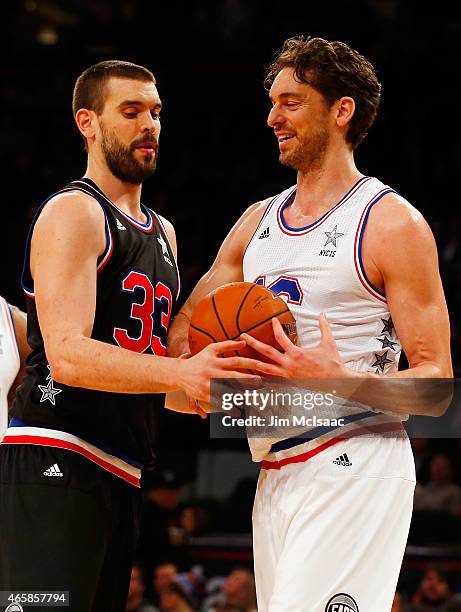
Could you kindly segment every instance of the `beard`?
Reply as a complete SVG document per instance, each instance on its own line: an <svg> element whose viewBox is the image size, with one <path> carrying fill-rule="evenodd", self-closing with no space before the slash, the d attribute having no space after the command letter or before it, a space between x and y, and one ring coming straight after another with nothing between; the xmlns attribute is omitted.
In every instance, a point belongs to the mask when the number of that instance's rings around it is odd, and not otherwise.
<svg viewBox="0 0 461 612"><path fill-rule="evenodd" d="M157 141L155 137L151 135L146 135L134 142L128 147L119 141L115 134L107 128L101 123L102 140L101 146L108 168L114 176L124 182L132 184L140 184L146 179L155 173L156 167L158 149L151 154L145 155L142 160L138 160L135 156L136 147L147 140Z"/></svg>
<svg viewBox="0 0 461 612"><path fill-rule="evenodd" d="M306 173L311 171L320 169L323 165L330 138L329 131L325 128L320 128L314 133L301 142L291 151L285 152L281 152L279 158L280 163L297 171Z"/></svg>

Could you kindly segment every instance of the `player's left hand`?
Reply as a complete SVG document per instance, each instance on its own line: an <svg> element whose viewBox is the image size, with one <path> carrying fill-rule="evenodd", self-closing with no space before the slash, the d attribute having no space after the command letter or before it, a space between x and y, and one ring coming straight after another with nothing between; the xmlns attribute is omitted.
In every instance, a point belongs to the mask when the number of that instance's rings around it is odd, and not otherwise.
<svg viewBox="0 0 461 612"><path fill-rule="evenodd" d="M292 379L313 378L346 378L350 372L342 362L329 325L323 312L319 319L321 339L318 345L311 349L305 349L295 346L287 337L278 319L274 317L272 320L274 335L282 350L277 349L269 345L265 344L246 334L241 334L241 339L244 339L249 346L268 358L274 363L259 362L256 368L259 372L273 376Z"/></svg>

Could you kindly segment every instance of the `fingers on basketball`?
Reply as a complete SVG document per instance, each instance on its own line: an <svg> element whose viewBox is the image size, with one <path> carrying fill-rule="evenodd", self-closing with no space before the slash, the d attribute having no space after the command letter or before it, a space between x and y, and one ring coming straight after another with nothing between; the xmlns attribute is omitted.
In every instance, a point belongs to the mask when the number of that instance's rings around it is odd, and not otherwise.
<svg viewBox="0 0 461 612"><path fill-rule="evenodd" d="M263 286L253 283L239 282L225 285L212 292L198 304L192 316L189 331L189 341L191 353L195 354L211 343L222 342L239 339L242 333L247 333L261 342L269 345L279 350L283 350L275 336L272 319L277 318L281 325L284 332L291 342L296 343L296 324L293 316L285 302ZM239 356L259 360L271 361L267 358L246 344L240 349L223 344L220 348L224 357ZM251 368L246 368L246 373L254 374Z"/></svg>

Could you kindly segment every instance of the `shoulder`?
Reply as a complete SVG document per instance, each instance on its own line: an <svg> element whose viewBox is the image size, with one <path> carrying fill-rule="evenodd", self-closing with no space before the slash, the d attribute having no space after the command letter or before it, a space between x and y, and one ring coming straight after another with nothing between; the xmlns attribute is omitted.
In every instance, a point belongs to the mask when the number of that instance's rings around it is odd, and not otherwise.
<svg viewBox="0 0 461 612"><path fill-rule="evenodd" d="M245 228L249 231L254 231L264 215L267 211L274 197L270 197L263 200L254 203L247 208L242 215L237 223L240 226L239 229Z"/></svg>
<svg viewBox="0 0 461 612"><path fill-rule="evenodd" d="M391 240L395 242L404 240L411 242L418 239L433 240L432 232L422 213L403 197L397 193L391 192L383 196L371 209L367 226L367 232L372 234L379 238L385 242Z"/></svg>
<svg viewBox="0 0 461 612"><path fill-rule="evenodd" d="M223 244L223 248L230 249L238 258L242 257L256 230L274 197L270 197L263 200L255 202L246 209L232 228Z"/></svg>
<svg viewBox="0 0 461 612"><path fill-rule="evenodd" d="M394 222L397 224L408 222L416 223L421 221L423 217L422 213L406 199L396 192L390 192L384 194L378 202L373 206L372 210L373 214L377 220L384 220L389 223Z"/></svg>
<svg viewBox="0 0 461 612"><path fill-rule="evenodd" d="M277 206L286 201L288 197L294 192L296 185L293 185L278 193L265 198L255 203L248 208L244 214L250 218L259 222L266 212L276 204Z"/></svg>
<svg viewBox="0 0 461 612"><path fill-rule="evenodd" d="M61 221L67 219L73 220L76 219L99 223L104 220L104 213L102 207L95 198L88 194L76 190L59 193L52 197L44 204L37 221L41 223L48 221Z"/></svg>
<svg viewBox="0 0 461 612"><path fill-rule="evenodd" d="M37 246L40 245L40 250L46 251L52 240L57 246L66 244L73 247L76 252L91 252L99 256L105 249L107 240L104 210L97 200L91 196L77 191L60 193L48 200L40 211L34 225L31 237L31 253L36 251Z"/></svg>

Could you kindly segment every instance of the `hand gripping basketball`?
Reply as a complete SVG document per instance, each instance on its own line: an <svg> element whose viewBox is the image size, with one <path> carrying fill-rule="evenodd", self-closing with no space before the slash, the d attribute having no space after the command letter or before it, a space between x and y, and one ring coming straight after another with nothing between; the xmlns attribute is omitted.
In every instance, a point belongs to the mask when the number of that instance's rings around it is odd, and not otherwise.
<svg viewBox="0 0 461 612"><path fill-rule="evenodd" d="M192 356L210 344L227 340L237 340L243 332L248 334L263 343L274 347L280 350L280 346L275 337L272 323L272 319L277 318L288 338L295 344L297 339L295 319L284 301L269 290L258 284L246 282L235 282L223 286L213 291L199 302L191 318L189 333L189 343ZM235 350L221 353L222 357L239 356L260 360L262 355L248 345L240 350Z"/></svg>

